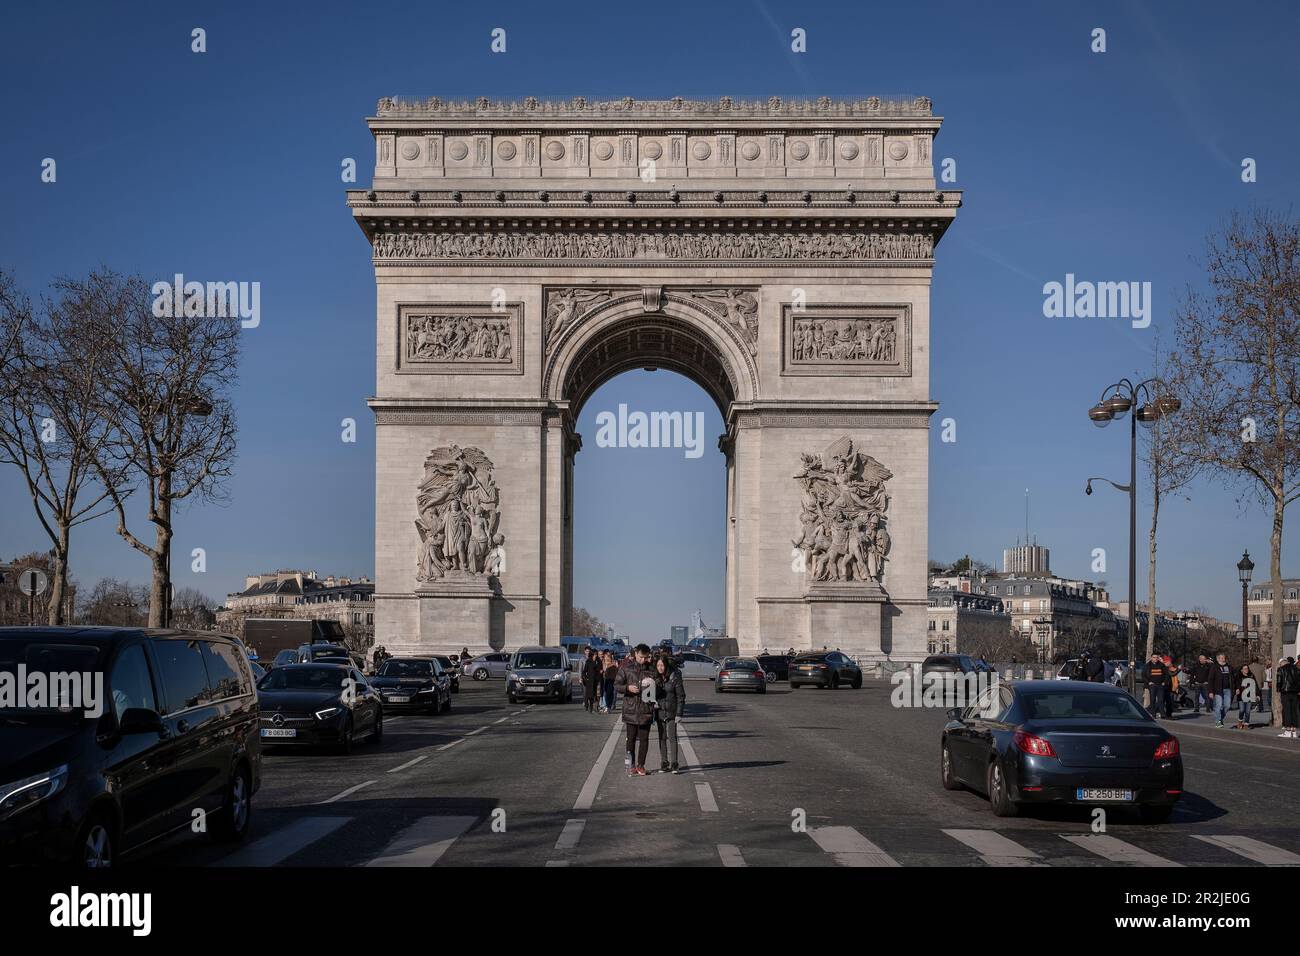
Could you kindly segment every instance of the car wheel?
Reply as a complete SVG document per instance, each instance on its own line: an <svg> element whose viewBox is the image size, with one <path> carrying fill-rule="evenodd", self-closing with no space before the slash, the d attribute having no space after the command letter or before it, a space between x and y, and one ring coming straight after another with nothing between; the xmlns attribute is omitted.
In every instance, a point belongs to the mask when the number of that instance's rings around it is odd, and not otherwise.
<svg viewBox="0 0 1300 956"><path fill-rule="evenodd" d="M850 685L853 690L861 689L863 680L861 672L859 671L852 680Z"/></svg>
<svg viewBox="0 0 1300 956"><path fill-rule="evenodd" d="M449 693L445 700L441 709L441 712L444 713L450 712L452 705L451 695Z"/></svg>
<svg viewBox="0 0 1300 956"><path fill-rule="evenodd" d="M995 760L989 764L988 781L988 795L994 814L999 817L1015 817L1018 813L1018 805L1010 798L1007 782L999 762Z"/></svg>
<svg viewBox="0 0 1300 956"><path fill-rule="evenodd" d="M458 693L460 688L458 682L451 684L451 693Z"/></svg>
<svg viewBox="0 0 1300 956"><path fill-rule="evenodd" d="M941 745L941 781L945 790L959 790L962 786L953 773L952 761L950 751L946 742Z"/></svg>
<svg viewBox="0 0 1300 956"><path fill-rule="evenodd" d="M351 715L349 715L338 745L339 752L344 755L348 755L352 753L354 740L353 737L353 721Z"/></svg>
<svg viewBox="0 0 1300 956"><path fill-rule="evenodd" d="M1161 824L1169 822L1175 805L1168 804L1166 805L1143 805L1139 807L1140 818L1143 823L1152 824Z"/></svg>
<svg viewBox="0 0 1300 956"><path fill-rule="evenodd" d="M777 675L773 672L768 672L766 675L766 679L768 683L775 683L777 679Z"/></svg>
<svg viewBox="0 0 1300 956"><path fill-rule="evenodd" d="M381 711L376 717L375 723L373 729L371 739L372 743L377 746L382 743L383 733L383 715Z"/></svg>
<svg viewBox="0 0 1300 956"><path fill-rule="evenodd" d="M831 675L830 681L828 686L832 690L837 690L839 685L839 677L837 673Z"/></svg>
<svg viewBox="0 0 1300 956"><path fill-rule="evenodd" d="M513 704L517 703L516 697L512 694L507 694L507 700L509 704Z"/></svg>
<svg viewBox="0 0 1300 956"><path fill-rule="evenodd" d="M488 679L489 674L486 669L481 668L473 672L473 679L477 681L484 681Z"/></svg>
<svg viewBox="0 0 1300 956"><path fill-rule="evenodd" d="M103 811L91 813L78 839L78 844L80 856L77 862L82 868L104 868L113 866L115 843L115 834L111 816Z"/></svg>
<svg viewBox="0 0 1300 956"><path fill-rule="evenodd" d="M791 690L798 689L801 685L797 683L793 682L790 683L790 688Z"/></svg>
<svg viewBox="0 0 1300 956"><path fill-rule="evenodd" d="M250 826L252 790L248 771L245 765L240 764L235 769L227 785L220 814L210 832L211 837L218 842L237 842L247 835Z"/></svg>

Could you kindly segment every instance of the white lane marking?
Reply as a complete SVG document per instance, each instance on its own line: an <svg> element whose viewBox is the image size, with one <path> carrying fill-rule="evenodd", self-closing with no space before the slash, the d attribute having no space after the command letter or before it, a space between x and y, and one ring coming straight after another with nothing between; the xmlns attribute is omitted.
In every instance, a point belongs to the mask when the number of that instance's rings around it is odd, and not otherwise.
<svg viewBox="0 0 1300 956"><path fill-rule="evenodd" d="M695 788L700 807L703 812L719 812L719 808L709 783L696 783Z"/></svg>
<svg viewBox="0 0 1300 956"><path fill-rule="evenodd" d="M679 747L685 760L685 765L688 770L693 767L697 770L701 769L699 761L688 734L684 722L678 721Z"/></svg>
<svg viewBox="0 0 1300 956"><path fill-rule="evenodd" d="M569 819L565 824L556 842L554 849L558 851L568 851L576 848L580 840L585 827L586 821L582 819Z"/></svg>
<svg viewBox="0 0 1300 956"><path fill-rule="evenodd" d="M717 845L718 853L724 867L746 867L747 864L742 855L740 848L734 845Z"/></svg>
<svg viewBox="0 0 1300 956"><path fill-rule="evenodd" d="M381 855L368 861L366 867L429 867L437 863L454 842L476 822L476 818L471 816L431 816L421 818L399 833L385 848Z"/></svg>
<svg viewBox="0 0 1300 956"><path fill-rule="evenodd" d="M466 733L464 737L470 737L480 733L486 730L490 729L490 725L486 725L478 728L476 730Z"/></svg>
<svg viewBox="0 0 1300 956"><path fill-rule="evenodd" d="M838 865L853 867L897 867L901 865L872 842L863 836L854 828L845 826L829 826L810 829L808 834L824 852L831 854Z"/></svg>
<svg viewBox="0 0 1300 956"><path fill-rule="evenodd" d="M459 744L460 743L464 742L465 738L463 737L441 746L436 749L441 752Z"/></svg>
<svg viewBox="0 0 1300 956"><path fill-rule="evenodd" d="M979 853L984 862L990 866L1010 867L1015 866L1044 866L1039 854L1014 842L996 831L984 829L943 829L942 832L950 836Z"/></svg>
<svg viewBox="0 0 1300 956"><path fill-rule="evenodd" d="M545 867L567 867L570 865L568 860L552 860L545 863Z"/></svg>
<svg viewBox="0 0 1300 956"><path fill-rule="evenodd" d="M510 719L509 715L506 716L494 721L494 724L499 724L505 722Z"/></svg>
<svg viewBox="0 0 1300 956"><path fill-rule="evenodd" d="M524 708L513 712L512 716L515 716L523 714L527 712L528 708Z"/></svg>
<svg viewBox="0 0 1300 956"><path fill-rule="evenodd" d="M377 782L378 781L372 779L363 782L352 787L348 788L332 797L318 803L318 805L323 805L333 803L339 801L364 788Z"/></svg>
<svg viewBox="0 0 1300 956"><path fill-rule="evenodd" d="M1245 836L1229 835L1193 835L1196 839L1209 843L1266 866L1293 866L1300 865L1300 856L1290 851Z"/></svg>
<svg viewBox="0 0 1300 956"><path fill-rule="evenodd" d="M214 866L223 867L269 867L277 864L347 823L352 817L306 817L279 829L218 861Z"/></svg>
<svg viewBox="0 0 1300 956"><path fill-rule="evenodd" d="M391 724L403 719L401 716L393 716L391 717L385 717L384 721L386 725Z"/></svg>
<svg viewBox="0 0 1300 956"><path fill-rule="evenodd" d="M600 783L607 765L623 732L621 721L616 721L613 726L605 744L588 775L573 807L574 811L584 811L589 810L593 804Z"/></svg>
<svg viewBox="0 0 1300 956"><path fill-rule="evenodd" d="M387 773L395 773L403 770L415 765L429 757L429 754L422 754L405 763L402 764L387 771Z"/></svg>
<svg viewBox="0 0 1300 956"><path fill-rule="evenodd" d="M1111 861L1136 866L1161 867L1181 867L1181 864L1164 858L1105 834L1095 834L1075 835L1061 834L1062 838L1088 851Z"/></svg>

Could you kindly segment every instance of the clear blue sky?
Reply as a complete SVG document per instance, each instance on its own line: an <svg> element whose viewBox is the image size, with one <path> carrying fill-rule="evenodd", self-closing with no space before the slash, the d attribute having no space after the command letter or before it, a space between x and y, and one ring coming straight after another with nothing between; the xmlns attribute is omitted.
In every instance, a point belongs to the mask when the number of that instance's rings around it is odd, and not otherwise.
<svg viewBox="0 0 1300 956"><path fill-rule="evenodd" d="M1195 279L1204 236L1231 210L1258 203L1295 211L1297 7L1288 3L1029 3L1004 5L825 3L210 3L50 4L9 10L0 44L4 135L0 153L0 263L36 293L57 273L81 273L100 263L154 277L182 273L262 282L262 327L247 332L238 401L241 448L229 506L186 509L178 521L177 554L207 548L208 573L196 576L178 559L176 580L221 598L250 571L299 566L340 574L373 574L373 422L363 400L374 392L373 278L366 243L343 206L342 158L356 157L364 181L374 146L363 121L380 95L502 96L929 95L945 121L934 156L955 158L965 206L938 251L933 293L932 394L959 426L955 445L932 432L930 556L948 560L967 552L994 563L1022 531L1024 488L1033 489L1032 529L1058 572L1088 577L1091 549L1107 548L1111 587L1122 597L1127 517L1124 498L1108 489L1085 499L1081 486L1089 474L1127 477L1124 430L1094 430L1084 414L1105 384L1145 366L1156 331L1169 328L1175 293ZM711 437L721 429L715 408L691 382L666 372L627 374L608 384L585 409L576 530L575 600L637 637L657 637L701 606L710 624L722 619L723 461L714 448L693 462L670 450L619 456L595 448L594 413L617 406L706 411ZM1266 572L1268 515L1221 485L1205 484L1167 507L1159 579L1162 606L1202 606L1233 619L1239 597L1232 565L1246 546ZM1141 332L1117 321L1044 319L1041 286L1070 272L1087 279L1151 281L1157 321ZM73 572L84 587L107 573L144 581L148 565L102 522L78 533ZM47 547L14 475L0 472L0 555ZM361 425L356 445L339 442L339 420L350 415ZM1300 530L1285 546L1286 569L1300 575ZM1238 168L1244 156L1258 160L1259 182L1242 184ZM507 29L507 54L489 52L490 30ZM1090 30L1107 29L1108 53L1090 53ZM190 53L190 30L206 28L208 53ZM807 29L808 53L789 52L792 28ZM42 158L58 160L58 183L40 183Z"/></svg>

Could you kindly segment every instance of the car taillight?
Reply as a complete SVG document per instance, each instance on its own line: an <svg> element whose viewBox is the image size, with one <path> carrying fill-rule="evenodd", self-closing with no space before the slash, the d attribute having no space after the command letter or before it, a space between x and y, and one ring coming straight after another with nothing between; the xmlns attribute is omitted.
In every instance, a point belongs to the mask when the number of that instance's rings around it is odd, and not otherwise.
<svg viewBox="0 0 1300 956"><path fill-rule="evenodd" d="M718 676L720 677L724 677L729 676L729 671L725 670L721 670Z"/></svg>
<svg viewBox="0 0 1300 956"><path fill-rule="evenodd" d="M1018 749L1027 754L1038 756L1053 757L1057 756L1050 742L1038 736L1021 731L1014 733L1013 742Z"/></svg>
<svg viewBox="0 0 1300 956"><path fill-rule="evenodd" d="M1170 739L1162 742L1156 749L1153 759L1158 760L1171 758L1179 755L1180 751L1178 741L1176 737L1171 737Z"/></svg>

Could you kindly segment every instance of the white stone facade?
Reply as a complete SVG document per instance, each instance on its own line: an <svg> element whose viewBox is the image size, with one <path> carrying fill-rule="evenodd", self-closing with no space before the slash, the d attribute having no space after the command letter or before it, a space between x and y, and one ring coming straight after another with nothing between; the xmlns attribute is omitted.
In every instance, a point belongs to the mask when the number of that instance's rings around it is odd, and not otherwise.
<svg viewBox="0 0 1300 956"><path fill-rule="evenodd" d="M726 423L727 500L726 630L743 648L836 646L865 659L919 660L926 652L928 465L930 282L935 246L960 206L960 193L936 189L930 145L940 123L923 98L907 102L691 103L679 100L501 104L383 101L369 124L377 142L373 189L348 192L348 205L373 247L377 286L376 641L392 651L558 643L572 607L572 467L582 439L573 430L581 404L597 386L623 370L655 365L688 374L717 400ZM846 440L888 472L877 525L888 530L882 581L863 580L867 560L842 559L841 580L814 583L798 566L804 460ZM476 449L489 459L494 506L483 511L499 524L505 566L497 574L451 571L419 581L422 541L434 513L416 505L431 450ZM864 504L854 531L871 544ZM489 473L482 463L466 483Z"/></svg>

